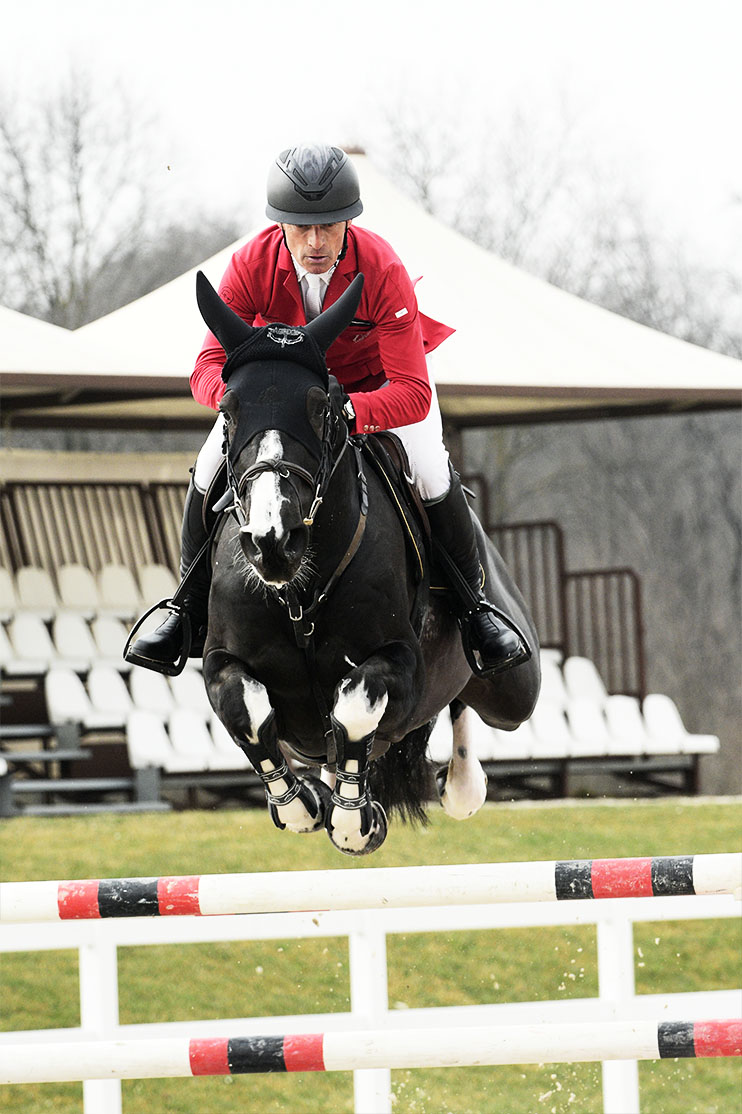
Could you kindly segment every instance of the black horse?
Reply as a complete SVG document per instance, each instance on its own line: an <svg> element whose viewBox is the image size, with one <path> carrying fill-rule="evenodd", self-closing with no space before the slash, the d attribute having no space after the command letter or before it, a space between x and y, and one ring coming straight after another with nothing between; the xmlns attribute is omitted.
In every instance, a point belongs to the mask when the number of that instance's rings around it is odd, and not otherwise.
<svg viewBox="0 0 742 1114"><path fill-rule="evenodd" d="M224 304L201 273L196 288L201 314L228 354L223 373L227 389L219 407L225 419L229 510L215 536L208 633L204 654L204 679L212 706L265 785L270 814L278 827L300 832L326 829L334 845L347 854L366 854L381 845L387 832L386 809L395 808L404 818L422 817L432 780L426 749L432 721L448 704L459 713L467 705L492 726L513 730L533 712L540 679L536 632L526 606L495 549L475 522L489 600L513 619L533 651L530 660L490 679L475 675L463 650L458 624L445 599L429 593L425 549L402 522L385 477L365 460L362 437L349 436L323 353L350 322L360 299L362 276L358 276L337 302L304 328L248 326ZM456 816L470 815L484 800L483 773L461 733L463 715L441 801ZM303 773L305 766L324 767L322 779Z"/></svg>

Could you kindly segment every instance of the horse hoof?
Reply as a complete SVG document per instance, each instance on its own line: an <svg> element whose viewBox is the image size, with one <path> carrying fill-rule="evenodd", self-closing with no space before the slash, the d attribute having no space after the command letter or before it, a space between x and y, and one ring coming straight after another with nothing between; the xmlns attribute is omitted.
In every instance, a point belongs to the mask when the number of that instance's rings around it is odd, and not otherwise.
<svg viewBox="0 0 742 1114"><path fill-rule="evenodd" d="M292 819L281 820L276 803L269 799L268 803L269 813L275 825L281 830L287 829L297 834L307 834L321 830L325 827L325 821L332 792L327 785L314 776L308 776L301 779L301 787L295 799L296 804L302 806L306 816Z"/></svg>
<svg viewBox="0 0 742 1114"><path fill-rule="evenodd" d="M449 769L443 769L436 775L436 782L441 805L448 816L456 820L462 820L469 819L479 811L487 799L487 787L488 781L486 773L479 767L479 777L473 776L467 779L463 783L449 776Z"/></svg>
<svg viewBox="0 0 742 1114"><path fill-rule="evenodd" d="M331 813L328 813L327 831L331 841L336 848L344 854L356 857L369 854L377 850L385 841L388 830L388 823L385 811L378 801L371 801L371 821L369 829L365 835L361 835L358 830L354 831L341 832L330 824Z"/></svg>
<svg viewBox="0 0 742 1114"><path fill-rule="evenodd" d="M332 794L330 787L319 778L310 775L301 780L311 796L311 800L307 800L303 790L299 795L310 813L313 806L316 810L316 814L313 826L303 830L307 832L314 832L324 829L326 817Z"/></svg>

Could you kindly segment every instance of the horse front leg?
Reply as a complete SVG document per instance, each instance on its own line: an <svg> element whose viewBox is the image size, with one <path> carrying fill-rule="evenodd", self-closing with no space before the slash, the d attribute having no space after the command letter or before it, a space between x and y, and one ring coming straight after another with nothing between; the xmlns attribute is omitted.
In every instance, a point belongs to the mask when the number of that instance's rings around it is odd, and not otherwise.
<svg viewBox="0 0 742 1114"><path fill-rule="evenodd" d="M327 811L325 823L331 842L343 853L356 856L368 854L379 848L386 838L388 826L386 814L380 803L372 798L368 788L368 771L376 730L391 700L401 713L411 701L417 664L413 650L402 643L374 655L344 678L338 687L331 716L337 751L334 788Z"/></svg>
<svg viewBox="0 0 742 1114"><path fill-rule="evenodd" d="M264 686L248 674L239 663L232 659L210 669L205 661L204 672L208 694L213 707L236 743L246 754L264 786L270 816L277 827L299 833L318 831L324 827L326 809L330 796L330 789L313 776L298 778L293 772L280 748L275 714Z"/></svg>

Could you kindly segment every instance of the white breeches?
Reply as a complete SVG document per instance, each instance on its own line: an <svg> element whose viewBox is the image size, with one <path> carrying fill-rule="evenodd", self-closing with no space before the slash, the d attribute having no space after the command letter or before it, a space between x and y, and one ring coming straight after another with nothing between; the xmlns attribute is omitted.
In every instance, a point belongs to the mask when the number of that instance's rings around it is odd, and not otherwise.
<svg viewBox="0 0 742 1114"><path fill-rule="evenodd" d="M400 438L406 450L415 485L423 500L430 501L439 499L446 494L450 486L449 457L443 441L442 422L435 384L431 378L432 395L430 409L426 417L420 422L391 430ZM221 463L224 437L224 420L220 413L198 456L193 475L194 484L200 492L206 493ZM430 357L427 363L430 370Z"/></svg>

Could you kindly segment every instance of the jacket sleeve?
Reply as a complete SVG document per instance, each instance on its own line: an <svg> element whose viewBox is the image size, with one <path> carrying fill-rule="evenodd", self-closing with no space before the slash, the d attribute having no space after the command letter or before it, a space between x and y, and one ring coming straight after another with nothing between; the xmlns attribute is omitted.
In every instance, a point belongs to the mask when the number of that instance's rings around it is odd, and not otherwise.
<svg viewBox="0 0 742 1114"><path fill-rule="evenodd" d="M190 377L190 385L193 396L197 402L216 410L226 387L221 378L221 373L226 357L225 352L212 332L208 331ZM220 282L218 291L223 300L244 320L252 325L257 313L244 273L233 256Z"/></svg>
<svg viewBox="0 0 742 1114"><path fill-rule="evenodd" d="M417 423L426 417L430 408L431 392L419 312L412 282L401 263L394 263L384 270L379 287L369 308L376 327L380 360L387 382L379 389L349 394L356 413L356 431L363 432L396 428Z"/></svg>

